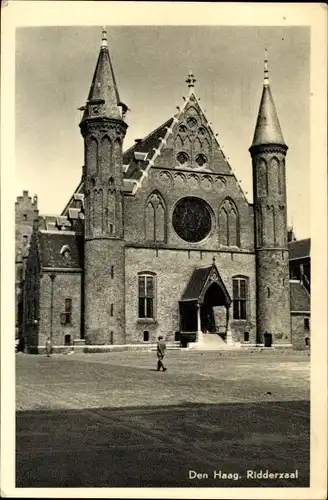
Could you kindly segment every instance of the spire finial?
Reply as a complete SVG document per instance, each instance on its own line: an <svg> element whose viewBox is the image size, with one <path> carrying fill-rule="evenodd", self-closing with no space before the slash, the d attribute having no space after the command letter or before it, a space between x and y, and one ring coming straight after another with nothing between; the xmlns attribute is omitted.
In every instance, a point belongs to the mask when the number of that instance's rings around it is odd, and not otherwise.
<svg viewBox="0 0 328 500"><path fill-rule="evenodd" d="M192 92L192 88L195 86L196 78L194 76L192 71L189 71L188 78L185 80L188 85L190 94Z"/></svg>
<svg viewBox="0 0 328 500"><path fill-rule="evenodd" d="M213 265L215 265L215 261L216 261L214 254L212 258Z"/></svg>
<svg viewBox="0 0 328 500"><path fill-rule="evenodd" d="M268 52L266 48L265 49L264 67L264 85L269 85L268 68Z"/></svg>
<svg viewBox="0 0 328 500"><path fill-rule="evenodd" d="M102 35L101 48L106 48L108 47L107 40L107 31L105 26L103 26L102 31Z"/></svg>

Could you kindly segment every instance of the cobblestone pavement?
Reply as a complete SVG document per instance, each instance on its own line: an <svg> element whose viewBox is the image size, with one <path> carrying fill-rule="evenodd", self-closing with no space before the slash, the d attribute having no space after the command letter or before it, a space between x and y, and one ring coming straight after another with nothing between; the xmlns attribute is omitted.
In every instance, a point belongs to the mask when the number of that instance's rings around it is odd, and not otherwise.
<svg viewBox="0 0 328 500"><path fill-rule="evenodd" d="M156 361L154 352L57 355L50 357L16 354L16 472L16 487L242 487L309 486L309 388L310 366L308 354L304 352L202 352L169 351L166 360L168 372L155 372ZM292 473L297 469L296 478L278 477L271 479L251 478L247 470L274 473Z"/></svg>

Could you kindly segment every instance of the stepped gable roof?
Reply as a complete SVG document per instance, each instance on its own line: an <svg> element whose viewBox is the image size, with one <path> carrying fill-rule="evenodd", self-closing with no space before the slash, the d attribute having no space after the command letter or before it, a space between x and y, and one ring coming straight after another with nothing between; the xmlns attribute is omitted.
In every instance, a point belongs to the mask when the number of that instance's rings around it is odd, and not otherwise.
<svg viewBox="0 0 328 500"><path fill-rule="evenodd" d="M173 122L173 117L172 117L144 138L137 142L131 147L123 154L123 164L130 165L125 173L125 178L138 180L141 176L141 172L148 166L148 161L137 160L135 153L148 153L148 160L152 155L154 149L158 148L160 143L160 139L164 139L167 132L167 128L170 128Z"/></svg>
<svg viewBox="0 0 328 500"><path fill-rule="evenodd" d="M310 312L310 296L301 282L297 281L290 281L290 299L291 303L290 305L292 313L296 311L300 312L302 311L306 312Z"/></svg>
<svg viewBox="0 0 328 500"><path fill-rule="evenodd" d="M306 258L310 257L311 240L312 239L309 238L305 239L288 242L289 256L289 260L303 259Z"/></svg>
<svg viewBox="0 0 328 500"><path fill-rule="evenodd" d="M40 230L38 233L39 244L42 267L52 268L73 269L83 269L83 236L70 231L50 231ZM68 247L68 251L66 255L62 248L66 246Z"/></svg>

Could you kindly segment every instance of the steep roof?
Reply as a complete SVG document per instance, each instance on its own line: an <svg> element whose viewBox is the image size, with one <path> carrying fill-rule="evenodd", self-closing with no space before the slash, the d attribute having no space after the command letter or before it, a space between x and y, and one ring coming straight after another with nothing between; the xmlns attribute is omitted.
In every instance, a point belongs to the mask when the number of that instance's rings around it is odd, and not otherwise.
<svg viewBox="0 0 328 500"><path fill-rule="evenodd" d="M183 301L194 300L198 299L205 284L209 273L212 267L211 265L207 267L195 268L193 272L181 299Z"/></svg>
<svg viewBox="0 0 328 500"><path fill-rule="evenodd" d="M310 312L310 296L301 282L297 281L290 281L290 297L291 305L290 303L291 313L296 311L300 312L302 311L306 312Z"/></svg>
<svg viewBox="0 0 328 500"><path fill-rule="evenodd" d="M125 173L125 178L138 180L141 176L143 170L147 167L148 163L145 158L150 159L148 156L153 154L153 150L159 147L160 139L164 139L167 132L167 128L170 128L173 123L173 119L172 117L144 138L137 142L123 154L123 164L130 165ZM138 159L138 155L135 153L145 153L145 156L144 160Z"/></svg>
<svg viewBox="0 0 328 500"><path fill-rule="evenodd" d="M40 230L38 233L39 244L42 267L58 268L83 269L83 235L78 235L73 232L65 231L48 231ZM69 250L65 256L64 254L64 249L66 246Z"/></svg>
<svg viewBox="0 0 328 500"><path fill-rule="evenodd" d="M100 116L109 118L122 119L121 111L120 107L127 107L121 102L116 82L112 64L107 43L107 35L106 30L103 30L101 47L88 96L87 102L82 120L83 121L91 116L94 117L94 110L89 106L96 105L94 106L100 105L101 107L99 112Z"/></svg>
<svg viewBox="0 0 328 500"><path fill-rule="evenodd" d="M289 256L289 260L303 259L309 257L310 257L311 240L312 239L309 238L305 239L288 242Z"/></svg>
<svg viewBox="0 0 328 500"><path fill-rule="evenodd" d="M267 62L267 56L265 57L264 81L262 95L253 139L251 148L262 145L270 145L270 144L286 146L282 133L270 87L268 75Z"/></svg>

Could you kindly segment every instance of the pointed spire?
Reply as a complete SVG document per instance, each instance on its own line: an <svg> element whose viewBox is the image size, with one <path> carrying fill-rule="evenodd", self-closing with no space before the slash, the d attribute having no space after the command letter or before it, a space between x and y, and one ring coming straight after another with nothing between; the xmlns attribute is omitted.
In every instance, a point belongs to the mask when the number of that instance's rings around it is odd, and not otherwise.
<svg viewBox="0 0 328 500"><path fill-rule="evenodd" d="M107 36L107 32L105 27L103 27L100 51L97 62L89 93L87 102L82 120L83 121L89 118L97 118L101 117L118 119L122 119L127 107L121 102L116 82L108 47Z"/></svg>
<svg viewBox="0 0 328 500"><path fill-rule="evenodd" d="M264 72L264 80L262 96L259 109L253 140L251 147L262 145L268 145L273 144L286 146L282 133L276 110L270 87L268 73L268 62L267 49L265 49Z"/></svg>

